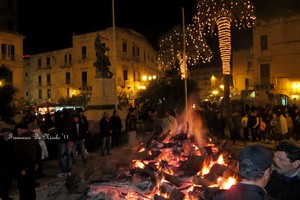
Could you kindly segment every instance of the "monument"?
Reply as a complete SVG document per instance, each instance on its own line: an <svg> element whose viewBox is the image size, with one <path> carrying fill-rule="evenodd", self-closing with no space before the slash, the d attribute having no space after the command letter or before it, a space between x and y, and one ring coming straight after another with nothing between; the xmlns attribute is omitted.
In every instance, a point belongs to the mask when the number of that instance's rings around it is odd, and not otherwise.
<svg viewBox="0 0 300 200"><path fill-rule="evenodd" d="M93 64L96 69L96 75L93 81L92 86L92 93L89 103L88 101L87 111L86 113L90 119L95 119L93 118L99 119L102 117L102 113L106 110L111 110L115 108L115 83L112 78L114 74L108 69L111 64L106 52L110 50L100 41L104 38L97 34L94 45L96 53L96 60Z"/></svg>

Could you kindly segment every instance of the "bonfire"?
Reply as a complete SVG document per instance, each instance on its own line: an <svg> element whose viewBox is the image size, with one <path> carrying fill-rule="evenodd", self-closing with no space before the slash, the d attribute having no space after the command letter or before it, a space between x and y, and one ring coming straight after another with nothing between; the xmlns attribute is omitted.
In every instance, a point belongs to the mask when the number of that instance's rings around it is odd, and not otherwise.
<svg viewBox="0 0 300 200"><path fill-rule="evenodd" d="M116 200L120 199L137 200L147 200L151 199L158 200L189 200L208 199L214 191L220 188L227 189L237 182L238 178L236 159L231 155L226 147L227 142L210 139L199 132L201 128L189 125L192 130L186 130L176 134L170 133L154 135L147 143L141 143L136 149L137 156L128 167L123 167L119 169L114 180L105 180L89 184L88 190L82 199L89 200L103 199L104 200Z"/></svg>

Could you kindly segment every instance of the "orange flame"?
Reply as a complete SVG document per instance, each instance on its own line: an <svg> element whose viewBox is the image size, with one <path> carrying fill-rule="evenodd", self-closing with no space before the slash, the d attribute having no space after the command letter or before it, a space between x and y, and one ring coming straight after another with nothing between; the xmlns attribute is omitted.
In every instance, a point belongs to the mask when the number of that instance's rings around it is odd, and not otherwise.
<svg viewBox="0 0 300 200"><path fill-rule="evenodd" d="M221 154L218 158L217 163L223 165L227 165L225 163L223 154Z"/></svg>
<svg viewBox="0 0 300 200"><path fill-rule="evenodd" d="M228 179L224 180L223 181L220 187L222 189L228 189L233 185L237 183L237 180L233 177L229 177Z"/></svg>

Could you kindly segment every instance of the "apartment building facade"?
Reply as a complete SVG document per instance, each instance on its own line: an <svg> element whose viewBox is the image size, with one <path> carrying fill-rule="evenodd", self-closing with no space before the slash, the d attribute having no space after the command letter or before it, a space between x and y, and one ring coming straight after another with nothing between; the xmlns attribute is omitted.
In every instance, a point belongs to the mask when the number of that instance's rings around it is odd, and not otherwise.
<svg viewBox="0 0 300 200"><path fill-rule="evenodd" d="M223 77L222 68L220 65L219 67L215 66L207 67L202 67L198 66L190 69L190 78L194 80L198 85L200 91L199 92L199 97L201 101L220 101L220 98L224 95L222 86L224 86L223 83Z"/></svg>
<svg viewBox="0 0 300 200"><path fill-rule="evenodd" d="M268 19L262 19L258 20L253 30L253 86L256 93L255 98L257 103L262 103L269 102L273 104L291 105L299 103L300 87L300 69L299 65L300 61L300 37L299 33L300 29L300 13L291 12L287 12L279 16Z"/></svg>
<svg viewBox="0 0 300 200"><path fill-rule="evenodd" d="M16 91L14 98L14 102L18 107L18 101L22 99L24 91L23 82L23 43L24 37L18 31L18 25L17 4L17 0L0 0L0 43L1 47L0 52L0 65L6 67L11 72L7 75L2 75L0 78L0 87L8 84L12 86Z"/></svg>
<svg viewBox="0 0 300 200"><path fill-rule="evenodd" d="M115 31L116 50L114 51L113 28L108 28L104 30L72 36L72 47L70 48L32 55L25 60L25 93L24 95L27 102L32 105L37 105L44 102L51 102L56 103L62 98L71 97L75 95L84 95L88 98L91 96L93 81L96 75L96 68L92 65L96 60L95 39L98 35L102 38L100 42L108 49L107 54L111 64L108 69L115 75L112 77L115 81L117 98L119 104L134 103L135 96L142 85L143 85L142 76L159 75L160 72L157 65L156 52L147 40L140 34L130 29L122 28L116 28Z"/></svg>

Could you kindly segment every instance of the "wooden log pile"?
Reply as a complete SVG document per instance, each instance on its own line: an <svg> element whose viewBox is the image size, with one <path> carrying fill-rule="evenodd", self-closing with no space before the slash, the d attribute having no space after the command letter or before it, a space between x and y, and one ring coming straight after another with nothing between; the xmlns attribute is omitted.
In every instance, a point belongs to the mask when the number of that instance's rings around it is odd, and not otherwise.
<svg viewBox="0 0 300 200"><path fill-rule="evenodd" d="M114 180L104 180L91 183L82 199L90 200L97 199L137 199L141 200L145 199L166 200L200 199L203 200L208 199L214 191L220 187L220 177L225 179L229 177L238 177L236 168L237 164L236 160L231 154L226 147L226 142L223 141L218 144L207 143L203 146L199 148L196 144L195 138L188 138L186 134L182 133L172 137L167 135L161 137L151 138L151 141L140 145L136 158L130 166L120 166L118 171ZM201 170L208 164L210 168L208 173L202 175ZM226 165L217 163L217 159L222 155Z"/></svg>

